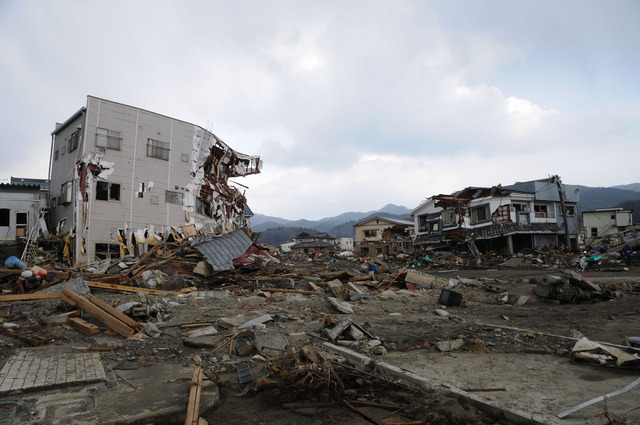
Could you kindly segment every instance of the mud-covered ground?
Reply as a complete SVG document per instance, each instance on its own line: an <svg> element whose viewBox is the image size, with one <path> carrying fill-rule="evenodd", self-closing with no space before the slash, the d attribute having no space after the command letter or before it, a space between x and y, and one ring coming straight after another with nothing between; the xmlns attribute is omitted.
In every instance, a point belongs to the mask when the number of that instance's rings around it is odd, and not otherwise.
<svg viewBox="0 0 640 425"><path fill-rule="evenodd" d="M432 356L444 356L436 345L442 341L462 339L465 345L448 355L449 366L455 375L455 357L477 353L513 356L514 362L526 361L524 354L543 355L557 363L568 362L573 341L558 336L570 337L575 330L592 340L621 344L625 336L637 336L640 325L640 293L623 291L622 297L603 302L558 303L537 299L533 292L537 280L547 274L559 274L561 270L461 270L453 271L421 270L436 276L454 280L454 290L462 294L466 306L444 308L438 304L441 288L372 292L371 297L352 302L354 314L340 313L327 303L325 294L314 295L291 292L264 292L260 287L309 290L309 280L320 286L333 274L343 270L364 275L360 262L341 261L330 265L309 263L303 265L281 264L274 275L262 270L237 277L225 284L224 276L204 282L200 289L217 291L206 296L148 296L153 313L150 319L161 331L157 337L125 338L104 334L86 337L68 326L44 326L38 319L71 309L62 301L11 302L9 321L19 325L20 334L35 339L49 339L48 344L65 345L81 349L89 347L110 347L115 350L101 352L104 363L112 366L127 360L142 364L177 362L185 365L202 364L207 376L220 385L221 399L217 409L204 416L212 423L243 424L288 424L371 423L345 404L349 400L397 406L397 414L409 419L436 424L475 423L497 423L494 419L457 400L397 385L394 379L384 380L354 371L336 370L347 375L339 387L310 390L282 379L286 374L278 362L305 346L323 352L322 329L329 323L348 316L371 335L363 340L338 342L355 351L385 361L404 356L415 364ZM284 351L264 349L258 352L251 334L236 336L233 347L223 344L227 338L238 334L232 323L241 323L268 313L275 319L255 329L284 336L288 344ZM0 367L16 350L30 345L17 339L0 335ZM196 322L210 322L219 333L204 340L189 339L189 333L196 329L180 326ZM137 295L97 291L92 293L115 306L138 299ZM250 362L254 379L246 384L239 384L234 365ZM633 268L629 271L602 271L597 276L629 277L636 275ZM467 359L461 370L470 373L474 359ZM529 296L523 306L513 306L521 296ZM508 302L499 302L498 295L508 292ZM374 348L366 343L377 338L382 344ZM446 315L437 314L435 309L445 309ZM485 360L477 368L487 367ZM263 283L260 276L269 276Z"/></svg>

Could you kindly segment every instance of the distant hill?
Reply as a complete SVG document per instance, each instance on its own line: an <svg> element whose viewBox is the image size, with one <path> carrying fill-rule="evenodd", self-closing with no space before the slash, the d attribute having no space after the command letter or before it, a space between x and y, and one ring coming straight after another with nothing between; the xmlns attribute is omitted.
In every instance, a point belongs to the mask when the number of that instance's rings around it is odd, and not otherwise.
<svg viewBox="0 0 640 425"><path fill-rule="evenodd" d="M640 199L640 193L632 190L626 190L615 188L613 188L578 186L580 190L580 208L582 212L587 211L592 211L596 209L614 207L625 201Z"/></svg>
<svg viewBox="0 0 640 425"><path fill-rule="evenodd" d="M391 218L404 219L410 219L410 214L411 210L406 207L392 204L388 204L376 211L362 212L346 212L334 217L328 217L316 221L304 220L290 220L257 214L251 218L251 227L252 231L260 233L259 242L265 244L278 245L289 240L295 235L304 231L311 232L325 232L335 237L355 237L355 232L352 226L361 220L378 215Z"/></svg>
<svg viewBox="0 0 640 425"><path fill-rule="evenodd" d="M634 183L630 184L614 186L612 188L620 189L624 190L628 190L638 192L640 192L640 183Z"/></svg>

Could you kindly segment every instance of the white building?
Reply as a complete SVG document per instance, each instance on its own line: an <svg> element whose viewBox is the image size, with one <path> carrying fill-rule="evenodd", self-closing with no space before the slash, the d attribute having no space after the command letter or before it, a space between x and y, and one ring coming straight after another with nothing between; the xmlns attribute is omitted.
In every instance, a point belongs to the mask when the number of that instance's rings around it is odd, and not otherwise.
<svg viewBox="0 0 640 425"><path fill-rule="evenodd" d="M632 225L632 210L627 210L620 208L606 208L604 209L597 209L594 211L587 211L582 214L585 242L586 245L591 245L598 240L607 237L613 237L615 244L620 243L622 239L618 239L618 235Z"/></svg>
<svg viewBox="0 0 640 425"><path fill-rule="evenodd" d="M128 254L140 255L152 244L169 236L174 228L191 224L208 232L225 233L247 226L244 190L234 187L228 178L260 173L260 157L244 155L233 150L211 132L197 125L135 107L89 96L85 105L52 132L50 167L51 193L50 227L55 233L74 235L70 245L72 253L70 260L73 264L87 264L99 257Z"/></svg>

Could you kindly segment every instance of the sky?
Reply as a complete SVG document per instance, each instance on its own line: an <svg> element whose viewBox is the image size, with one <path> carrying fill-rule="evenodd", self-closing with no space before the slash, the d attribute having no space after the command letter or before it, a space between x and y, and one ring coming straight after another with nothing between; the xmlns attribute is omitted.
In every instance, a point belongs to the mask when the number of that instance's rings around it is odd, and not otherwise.
<svg viewBox="0 0 640 425"><path fill-rule="evenodd" d="M52 129L86 104L87 94L157 112L208 128L238 152L261 156L264 164L261 174L235 180L246 186L249 205L255 213L294 219L318 219L350 211L371 211L390 203L414 208L431 195L450 193L468 186L493 186L559 175L564 183L604 187L638 182L640 126L640 2L635 0L437 1L306 1L302 0L168 1L0 0L0 181L15 177L47 178Z"/></svg>

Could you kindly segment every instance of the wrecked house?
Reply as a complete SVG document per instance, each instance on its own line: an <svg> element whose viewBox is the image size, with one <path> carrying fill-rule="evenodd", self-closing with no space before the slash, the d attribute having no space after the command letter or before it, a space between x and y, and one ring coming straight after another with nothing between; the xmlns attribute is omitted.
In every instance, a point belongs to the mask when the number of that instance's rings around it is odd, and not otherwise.
<svg viewBox="0 0 640 425"><path fill-rule="evenodd" d="M552 178L520 183L503 187L499 185L490 188L470 187L449 195L440 195L432 196L412 211L416 234L415 246L435 246L445 243L455 243L474 242L474 246L481 252L497 251L511 254L524 249L531 249L548 244L557 245L564 244L568 232L571 247L576 249L579 226L576 213L579 194L577 187L563 185ZM568 229L567 233L565 226L565 218ZM562 203L565 210L563 214Z"/></svg>
<svg viewBox="0 0 640 425"><path fill-rule="evenodd" d="M415 226L412 221L376 216L364 220L354 225L355 233L355 237L354 254L361 257L375 257L379 255L391 255L404 252L412 248L412 234Z"/></svg>
<svg viewBox="0 0 640 425"><path fill-rule="evenodd" d="M629 229L632 225L632 210L620 208L606 208L593 211L586 211L582 213L584 233L584 241L586 245L591 246L603 240L607 240L614 245L616 245L624 242L623 236L623 232Z"/></svg>
<svg viewBox="0 0 640 425"><path fill-rule="evenodd" d="M293 244L289 248L293 253L304 254L312 254L325 253L329 254L338 249L336 238L326 233L315 233L301 232L301 233L293 237Z"/></svg>
<svg viewBox="0 0 640 425"><path fill-rule="evenodd" d="M5 243L15 243L27 238L32 229L39 226L38 222L41 215L44 217L46 213L46 198L47 184L46 180L26 179L16 179L12 177L10 184L0 184L0 242ZM22 180L26 180L23 184Z"/></svg>
<svg viewBox="0 0 640 425"><path fill-rule="evenodd" d="M86 264L98 259L142 254L155 244L182 230L185 236L194 236L198 233L225 234L248 225L245 192L231 184L229 178L260 173L261 158L236 152L211 132L197 125L128 105L88 96L87 104L52 131L50 167L51 192L50 207L50 227L56 235L65 235L65 259L72 264Z"/></svg>

